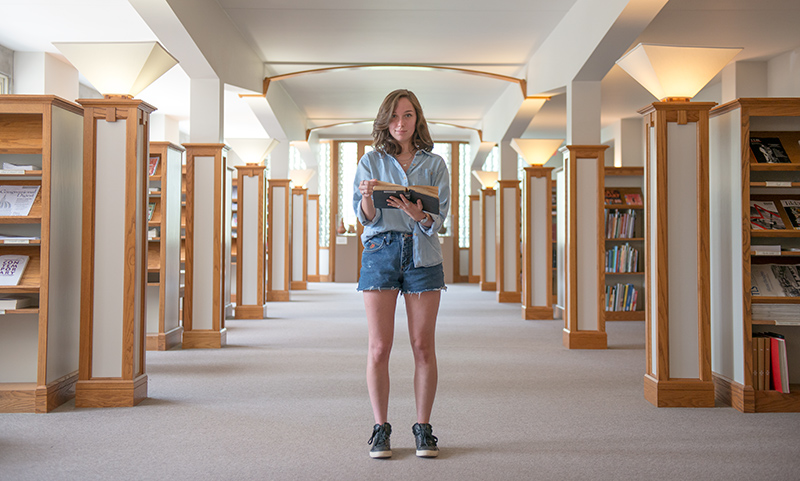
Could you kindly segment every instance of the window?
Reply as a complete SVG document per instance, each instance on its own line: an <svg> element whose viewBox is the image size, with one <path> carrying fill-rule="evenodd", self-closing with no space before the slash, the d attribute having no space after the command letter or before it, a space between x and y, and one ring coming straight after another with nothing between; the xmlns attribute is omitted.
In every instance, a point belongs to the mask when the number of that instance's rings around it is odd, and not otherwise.
<svg viewBox="0 0 800 481"><path fill-rule="evenodd" d="M470 144L466 143L459 143L459 170L458 189L459 193L458 218L459 222L458 245L461 248L470 248L470 203L472 168L471 164L472 160Z"/></svg>
<svg viewBox="0 0 800 481"><path fill-rule="evenodd" d="M358 162L358 146L357 142L339 142L339 159L338 186L339 198L336 224L338 228L341 220L345 227L357 224L356 215L352 206L354 190L353 185L356 173Z"/></svg>
<svg viewBox="0 0 800 481"><path fill-rule="evenodd" d="M0 94L8 94L9 92L9 77L3 74L0 74Z"/></svg>
<svg viewBox="0 0 800 481"><path fill-rule="evenodd" d="M331 195L330 187L331 175L330 165L331 163L331 146L330 142L321 142L319 147L317 172L318 178L319 208L319 217L318 221L319 227L319 237L318 241L320 247L329 247L330 242L330 217Z"/></svg>

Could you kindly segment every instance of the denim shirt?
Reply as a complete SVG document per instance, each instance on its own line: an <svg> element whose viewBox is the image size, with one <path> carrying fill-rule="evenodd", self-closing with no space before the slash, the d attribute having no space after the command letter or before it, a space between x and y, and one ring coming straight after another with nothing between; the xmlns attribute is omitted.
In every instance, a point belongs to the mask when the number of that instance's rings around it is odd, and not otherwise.
<svg viewBox="0 0 800 481"><path fill-rule="evenodd" d="M353 206L359 220L364 227L361 239L362 244L375 235L390 231L413 233L413 257L415 267L428 267L443 263L442 251L437 234L448 214L450 199L450 176L444 161L439 155L424 151L417 151L407 173L393 156L373 150L367 153L360 159L354 182ZM430 214L434 223L429 227L424 227L399 209L376 209L376 215L371 221L367 220L359 205L362 197L358 187L361 181L375 179L404 186L419 185L437 186L439 190L439 215Z"/></svg>

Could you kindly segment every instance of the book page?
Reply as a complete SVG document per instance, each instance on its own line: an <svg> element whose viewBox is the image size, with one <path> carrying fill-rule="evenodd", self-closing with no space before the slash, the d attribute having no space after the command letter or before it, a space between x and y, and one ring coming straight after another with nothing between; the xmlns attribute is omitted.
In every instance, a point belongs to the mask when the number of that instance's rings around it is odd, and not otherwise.
<svg viewBox="0 0 800 481"><path fill-rule="evenodd" d="M40 189L39 185L0 185L0 216L25 216L29 215L31 208Z"/></svg>

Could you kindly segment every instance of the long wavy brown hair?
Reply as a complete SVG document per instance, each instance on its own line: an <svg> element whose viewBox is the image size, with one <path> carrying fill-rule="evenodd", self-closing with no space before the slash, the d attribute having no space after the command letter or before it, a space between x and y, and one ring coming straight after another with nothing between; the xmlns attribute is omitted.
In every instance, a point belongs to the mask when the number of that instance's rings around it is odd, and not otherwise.
<svg viewBox="0 0 800 481"><path fill-rule="evenodd" d="M373 148L378 151L393 155L401 154L402 147L392 136L389 130L390 121L399 100L405 97L410 101L416 112L416 122L414 135L412 139L412 145L418 150L432 151L434 145L420 103L414 93L405 89L398 89L387 95L380 107L373 125Z"/></svg>

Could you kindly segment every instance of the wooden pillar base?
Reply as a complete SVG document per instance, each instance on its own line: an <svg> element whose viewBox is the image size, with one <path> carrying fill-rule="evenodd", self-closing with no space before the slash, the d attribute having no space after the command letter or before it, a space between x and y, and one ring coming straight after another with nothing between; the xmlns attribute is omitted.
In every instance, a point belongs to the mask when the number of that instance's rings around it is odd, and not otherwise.
<svg viewBox="0 0 800 481"><path fill-rule="evenodd" d="M223 328L221 331L209 330L194 330L184 332L182 349L212 349L221 348L226 345L227 328Z"/></svg>
<svg viewBox="0 0 800 481"><path fill-rule="evenodd" d="M146 350L151 351L166 351L181 346L183 331L183 327L179 326L168 332L167 333L147 334L146 341Z"/></svg>
<svg viewBox="0 0 800 481"><path fill-rule="evenodd" d="M496 291L496 283L494 282L480 282L480 290L483 291Z"/></svg>
<svg viewBox="0 0 800 481"><path fill-rule="evenodd" d="M607 349L607 333L598 331L571 331L567 329L563 329L563 345L569 349Z"/></svg>
<svg viewBox="0 0 800 481"><path fill-rule="evenodd" d="M526 320L554 320L554 315L553 308L545 306L532 306L530 307L522 306L522 318Z"/></svg>
<svg viewBox="0 0 800 481"><path fill-rule="evenodd" d="M131 407L136 405L147 398L147 375L143 374L132 380L117 380L113 379L93 380L78 380L75 387L75 408L104 407Z"/></svg>
<svg viewBox="0 0 800 481"><path fill-rule="evenodd" d="M267 291L267 301L282 302L290 302L290 295L289 291Z"/></svg>
<svg viewBox="0 0 800 481"><path fill-rule="evenodd" d="M644 376L644 398L656 407L715 407L715 391L713 382L690 379L676 379L664 381L657 380L649 375Z"/></svg>
<svg viewBox="0 0 800 481"><path fill-rule="evenodd" d="M291 281L290 286L290 290L294 291L297 290L307 290L307 281Z"/></svg>
<svg viewBox="0 0 800 481"><path fill-rule="evenodd" d="M266 304L260 306L258 305L246 305L236 306L235 311L235 319L265 319L267 316L267 308Z"/></svg>
<svg viewBox="0 0 800 481"><path fill-rule="evenodd" d="M498 292L498 302L503 303L520 303L522 297L520 292Z"/></svg>

